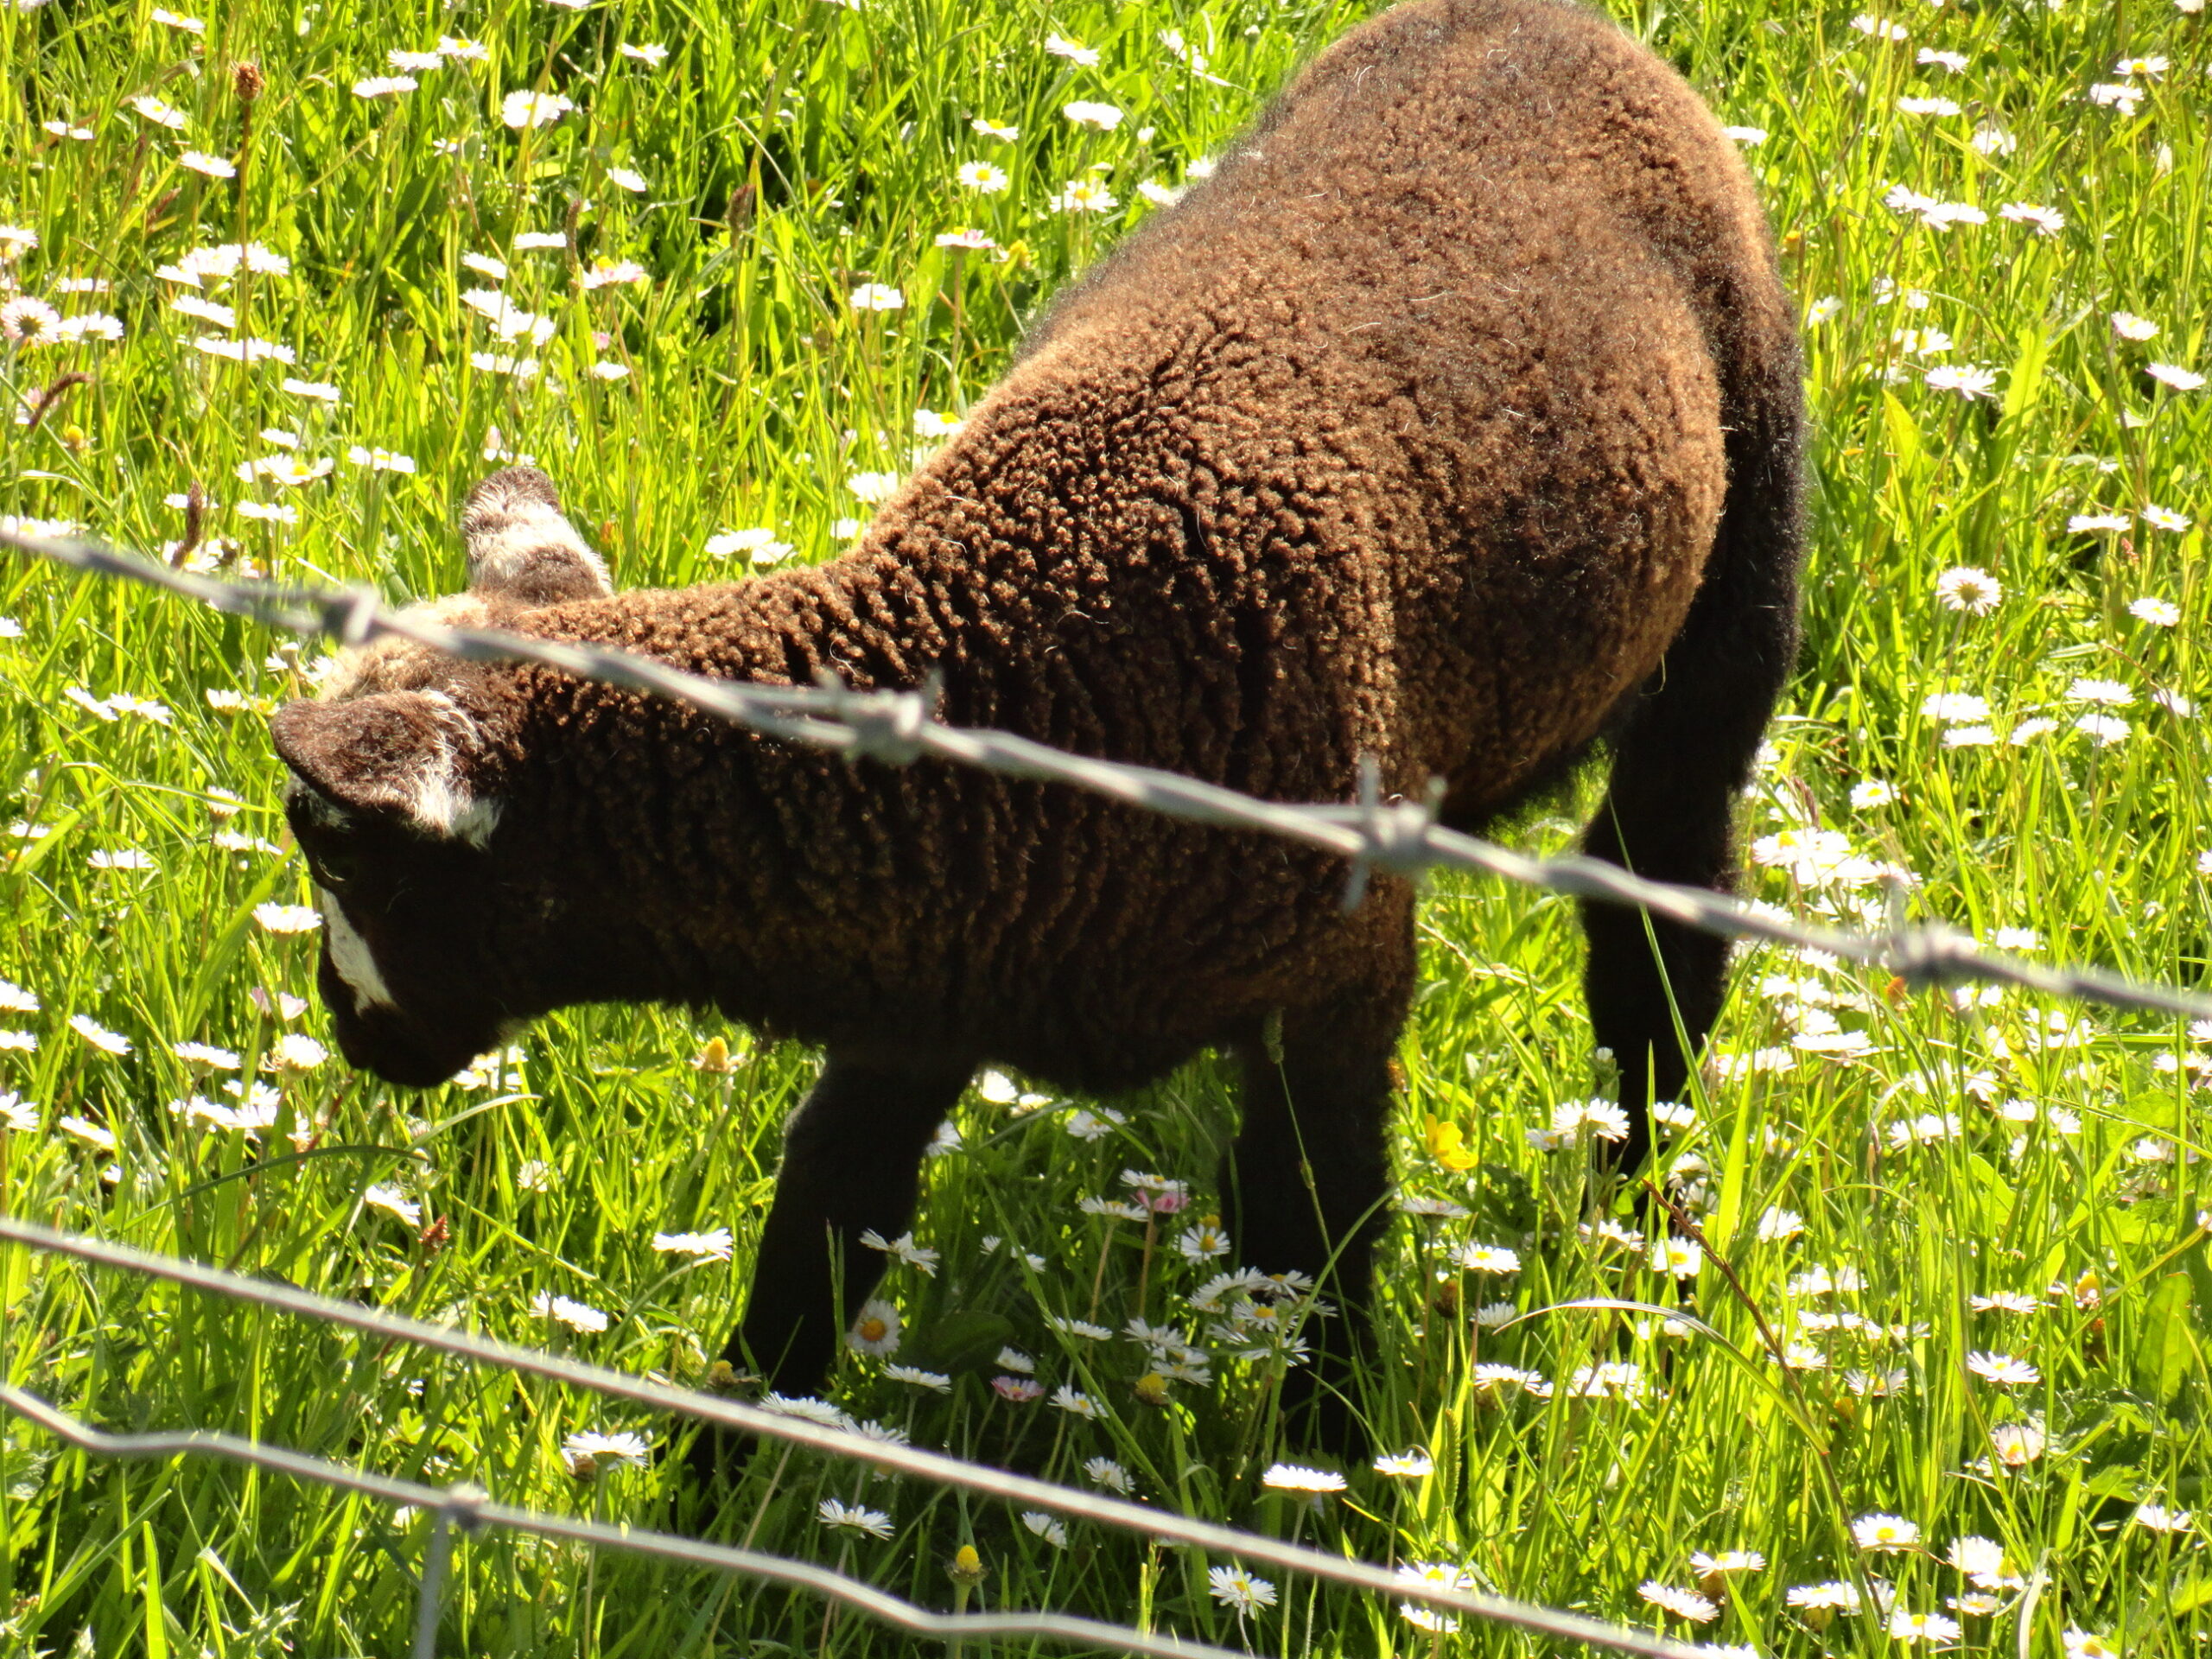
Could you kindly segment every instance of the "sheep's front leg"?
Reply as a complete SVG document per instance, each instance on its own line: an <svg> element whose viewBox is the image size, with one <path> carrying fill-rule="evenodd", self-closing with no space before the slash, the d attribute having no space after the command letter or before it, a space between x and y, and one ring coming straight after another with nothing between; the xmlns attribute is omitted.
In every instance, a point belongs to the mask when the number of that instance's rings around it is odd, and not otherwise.
<svg viewBox="0 0 2212 1659"><path fill-rule="evenodd" d="M969 1071L863 1061L832 1053L807 1100L788 1126L773 1203L765 1225L747 1312L726 1355L736 1366L759 1370L779 1393L816 1392L831 1368L840 1338L882 1274L887 1257L859 1243L864 1231L894 1239L910 1228L917 1200L919 1166L929 1142L967 1084Z"/></svg>
<svg viewBox="0 0 2212 1659"><path fill-rule="evenodd" d="M1288 1370L1282 1400L1294 1434L1351 1459L1363 1456L1367 1438L1354 1403L1356 1375L1371 1344L1368 1306L1374 1245L1386 1219L1389 1179L1386 1127L1389 1097L1389 1042L1351 1040L1339 1028L1287 1020L1278 1061L1262 1044L1241 1048L1243 1126L1221 1173L1225 1222L1240 1263L1274 1274L1294 1270L1318 1281L1320 1296L1339 1310L1331 1318L1306 1319L1301 1332L1313 1350L1309 1362Z"/></svg>

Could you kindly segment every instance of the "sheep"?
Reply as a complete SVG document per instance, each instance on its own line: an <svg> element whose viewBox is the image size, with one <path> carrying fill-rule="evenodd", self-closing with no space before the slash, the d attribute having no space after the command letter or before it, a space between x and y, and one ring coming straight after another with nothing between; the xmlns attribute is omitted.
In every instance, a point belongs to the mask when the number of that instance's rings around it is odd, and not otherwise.
<svg viewBox="0 0 2212 1659"><path fill-rule="evenodd" d="M766 683L911 689L938 676L944 719L1186 773L1277 801L1344 801L1369 756L1394 796L1442 781L1443 822L1473 830L1555 782L1601 741L1612 767L1586 850L1648 876L1723 890L1732 883L1731 812L1794 656L1802 407L1795 321L1745 166L1686 83L1605 21L1560 0L1406 0L1323 53L1204 182L1062 295L1002 379L841 558L729 583L620 594L541 474L515 467L484 480L465 508L469 586L430 614L644 652L693 671ZM547 1010L598 1001L698 1005L826 1051L821 1076L791 1122L732 1361L787 1393L817 1388L883 1261L858 1241L909 1230L924 1150L981 1064L1001 1063L1071 1092L1128 1090L1212 1047L1238 1062L1242 1124L1219 1177L1236 1261L1324 1281L1351 1316L1322 1324L1298 1407L1314 1440L1360 1443L1349 1393L1387 1193L1391 1060L1416 976L1412 887L1385 874L1348 913L1341 859L944 764L855 764L525 664L468 664L385 642L353 653L321 694L273 715L291 821L327 918L319 983L346 1058L400 1084L430 1085ZM1648 1147L1647 1104L1680 1095L1723 996L1723 944L1631 910L1588 907L1586 993L1594 1039L1617 1058L1631 1168Z"/></svg>

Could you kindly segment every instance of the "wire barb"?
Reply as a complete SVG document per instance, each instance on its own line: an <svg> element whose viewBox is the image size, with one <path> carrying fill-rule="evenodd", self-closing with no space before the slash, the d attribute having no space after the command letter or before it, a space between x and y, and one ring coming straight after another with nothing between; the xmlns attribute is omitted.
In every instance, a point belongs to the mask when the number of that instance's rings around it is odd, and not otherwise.
<svg viewBox="0 0 2212 1659"><path fill-rule="evenodd" d="M1417 879L1440 860L1429 839L1444 793L1443 779L1433 779L1419 803L1396 797L1386 802L1380 795L1380 761L1370 753L1358 760L1358 795L1352 822L1362 836L1362 847L1351 861L1343 906L1346 914L1357 910L1363 900L1371 873L1376 869Z"/></svg>
<svg viewBox="0 0 2212 1659"><path fill-rule="evenodd" d="M828 698L823 718L843 724L851 734L846 752L848 760L869 759L898 767L909 765L925 752L924 728L932 722L941 689L941 676L933 669L918 690L878 690L858 692L846 686L833 671L824 666L816 674L816 685Z"/></svg>

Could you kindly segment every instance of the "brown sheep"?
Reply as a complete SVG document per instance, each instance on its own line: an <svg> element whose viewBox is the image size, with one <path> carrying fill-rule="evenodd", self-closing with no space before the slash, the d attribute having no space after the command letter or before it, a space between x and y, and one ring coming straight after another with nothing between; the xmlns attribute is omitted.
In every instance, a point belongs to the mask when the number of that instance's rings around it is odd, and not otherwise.
<svg viewBox="0 0 2212 1659"><path fill-rule="evenodd" d="M442 614L626 649L740 681L909 688L941 675L944 717L1290 801L1344 801L1367 754L1392 792L1446 780L1445 821L1475 829L1611 737L1611 783L1587 846L1649 876L1722 888L1730 881L1730 812L1793 654L1802 407L1794 322L1745 168L1688 86L1607 22L1556 0L1408 0L1323 54L1188 200L1154 217L1058 302L1009 373L841 559L740 582L617 595L539 474L511 469L477 488L466 512L471 584ZM289 807L329 922L321 984L346 1058L401 1084L430 1085L537 1014L576 1002L645 1000L702 1006L825 1048L823 1073L791 1127L734 1358L791 1390L816 1386L882 1261L855 1241L908 1228L924 1147L981 1062L1004 1062L1069 1090L1118 1090L1158 1077L1210 1045L1240 1057L1243 1126L1221 1178L1238 1262L1322 1274L1357 1307L1386 1201L1388 1067L1416 972L1411 888L1382 877L1348 915L1341 860L938 763L855 765L531 665L469 666L388 645L358 654L341 683L275 715L276 746L297 778ZM1593 1034L1618 1057L1639 1160L1649 1101L1677 1096L1722 995L1723 945L1629 911L1586 912ZM1350 1445L1345 1337L1323 1336L1320 1434Z"/></svg>

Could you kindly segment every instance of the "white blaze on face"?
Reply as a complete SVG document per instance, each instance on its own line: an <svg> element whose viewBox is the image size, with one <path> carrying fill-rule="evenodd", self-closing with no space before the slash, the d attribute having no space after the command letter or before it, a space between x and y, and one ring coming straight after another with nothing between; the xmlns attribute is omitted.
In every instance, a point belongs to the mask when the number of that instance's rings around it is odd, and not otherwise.
<svg viewBox="0 0 2212 1659"><path fill-rule="evenodd" d="M336 899L326 889L317 888L318 905L324 919L327 946L334 969L353 994L356 1014L372 1007L394 1007L397 1006L366 942L353 926Z"/></svg>

